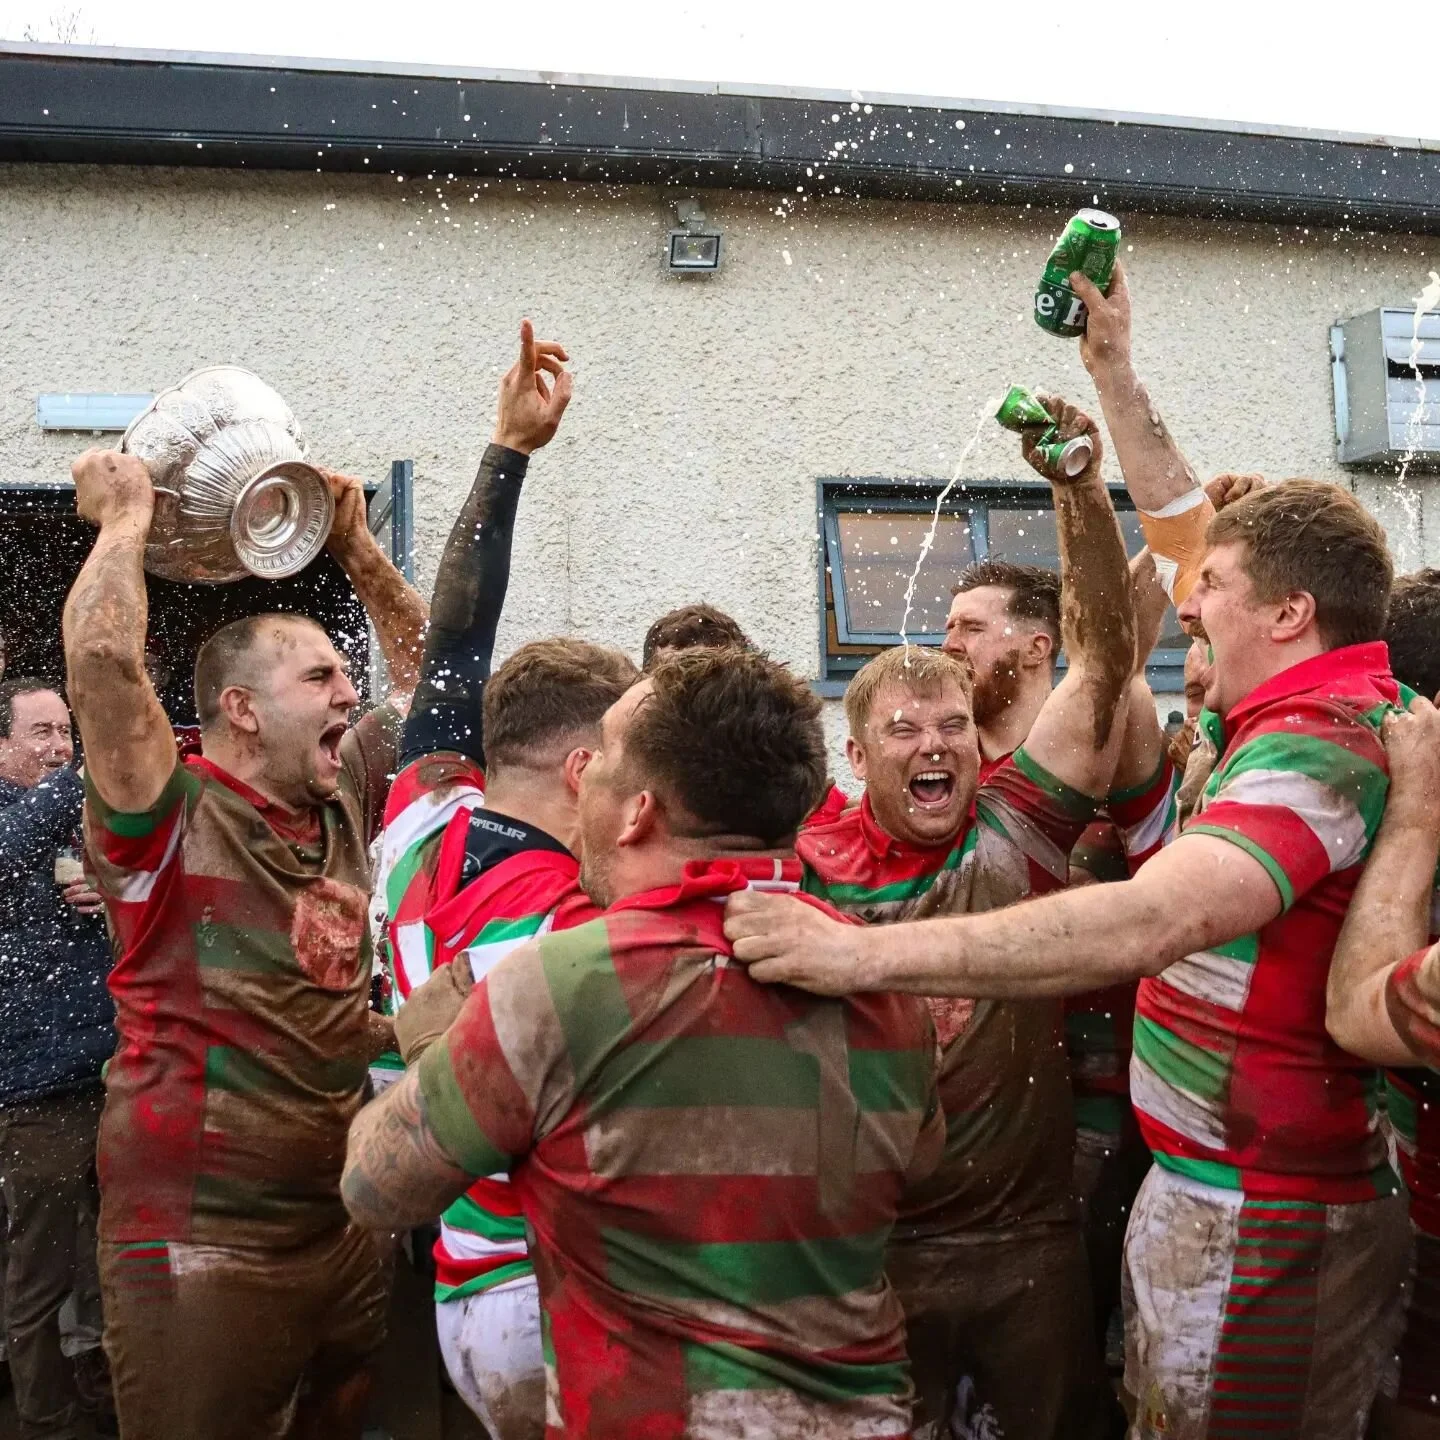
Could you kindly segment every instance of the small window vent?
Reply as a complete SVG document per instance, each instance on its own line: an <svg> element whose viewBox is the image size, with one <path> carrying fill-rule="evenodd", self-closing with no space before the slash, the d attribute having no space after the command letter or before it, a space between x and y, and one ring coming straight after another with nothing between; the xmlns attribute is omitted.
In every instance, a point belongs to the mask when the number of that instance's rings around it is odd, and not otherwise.
<svg viewBox="0 0 1440 1440"><path fill-rule="evenodd" d="M1337 447L1340 463L1381 467L1398 465L1404 456L1413 453L1412 467L1417 470L1440 470L1440 311L1416 311L1385 307L1358 315L1331 328L1331 347L1336 416Z"/></svg>

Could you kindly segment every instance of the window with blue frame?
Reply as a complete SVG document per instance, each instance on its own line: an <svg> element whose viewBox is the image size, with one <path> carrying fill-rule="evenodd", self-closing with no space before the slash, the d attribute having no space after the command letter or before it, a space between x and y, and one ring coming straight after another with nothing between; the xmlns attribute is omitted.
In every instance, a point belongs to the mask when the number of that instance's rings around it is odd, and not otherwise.
<svg viewBox="0 0 1440 1440"><path fill-rule="evenodd" d="M821 527L819 584L822 600L822 691L838 693L869 656L901 641L902 626L911 643L940 645L956 579L967 565L987 557L1058 569L1058 544L1049 486L971 481L953 488L939 511L932 542L924 548L944 483L828 479L819 481L817 498ZM1170 608L1146 673L1156 691L1181 691L1184 656L1189 644ZM1132 503L1124 491L1115 486L1111 491L1129 552L1135 554L1144 544Z"/></svg>

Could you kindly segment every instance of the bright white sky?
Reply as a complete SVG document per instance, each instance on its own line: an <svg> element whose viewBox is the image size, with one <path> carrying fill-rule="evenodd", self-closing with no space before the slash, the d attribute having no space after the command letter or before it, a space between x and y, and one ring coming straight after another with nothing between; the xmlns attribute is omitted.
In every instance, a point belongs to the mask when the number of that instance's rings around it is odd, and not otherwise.
<svg viewBox="0 0 1440 1440"><path fill-rule="evenodd" d="M1287 0L1143 0L1107 5L1095 0L919 0L821 5L787 0L473 0L453 4L428 0L221 0L0 0L0 39L49 39L78 12L78 40L107 45L749 83L1039 104L1234 120L1404 137L1440 137L1440 19L1434 6L1345 5Z"/></svg>

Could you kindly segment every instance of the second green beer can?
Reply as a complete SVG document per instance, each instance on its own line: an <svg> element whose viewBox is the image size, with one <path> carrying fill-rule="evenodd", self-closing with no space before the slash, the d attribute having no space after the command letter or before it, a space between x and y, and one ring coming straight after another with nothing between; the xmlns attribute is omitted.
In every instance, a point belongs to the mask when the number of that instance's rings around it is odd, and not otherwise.
<svg viewBox="0 0 1440 1440"><path fill-rule="evenodd" d="M1085 332L1087 314L1085 306L1071 288L1069 276L1077 271L1085 275L1103 292L1108 292L1121 237L1120 224L1113 215L1094 209L1083 209L1070 220L1050 253L1035 293L1034 312L1036 323L1043 329L1060 337L1075 337Z"/></svg>

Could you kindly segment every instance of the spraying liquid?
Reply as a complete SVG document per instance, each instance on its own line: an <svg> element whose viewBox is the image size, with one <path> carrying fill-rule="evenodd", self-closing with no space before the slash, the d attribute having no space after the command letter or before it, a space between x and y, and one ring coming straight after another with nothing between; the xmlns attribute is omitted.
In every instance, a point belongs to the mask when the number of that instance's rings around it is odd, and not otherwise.
<svg viewBox="0 0 1440 1440"><path fill-rule="evenodd" d="M944 503L960 480L971 453L977 444L993 412L1000 403L1000 399L992 399L983 404L979 422L974 432L961 451L952 477L937 496L929 527L922 541L919 553L905 592L905 601L900 630L902 642L908 655L910 644L908 637L908 623L919 573L935 540L941 511Z"/></svg>
<svg viewBox="0 0 1440 1440"><path fill-rule="evenodd" d="M1427 387L1420 360L1422 345L1420 330L1425 312L1440 309L1440 273L1430 271L1429 282L1414 299L1415 308L1412 323L1412 337L1408 362L1415 374L1417 389L1417 402L1406 427L1406 449L1402 457L1398 477L1398 484L1405 485L1408 470L1420 447L1424 422ZM1402 492L1402 500L1409 497Z"/></svg>

